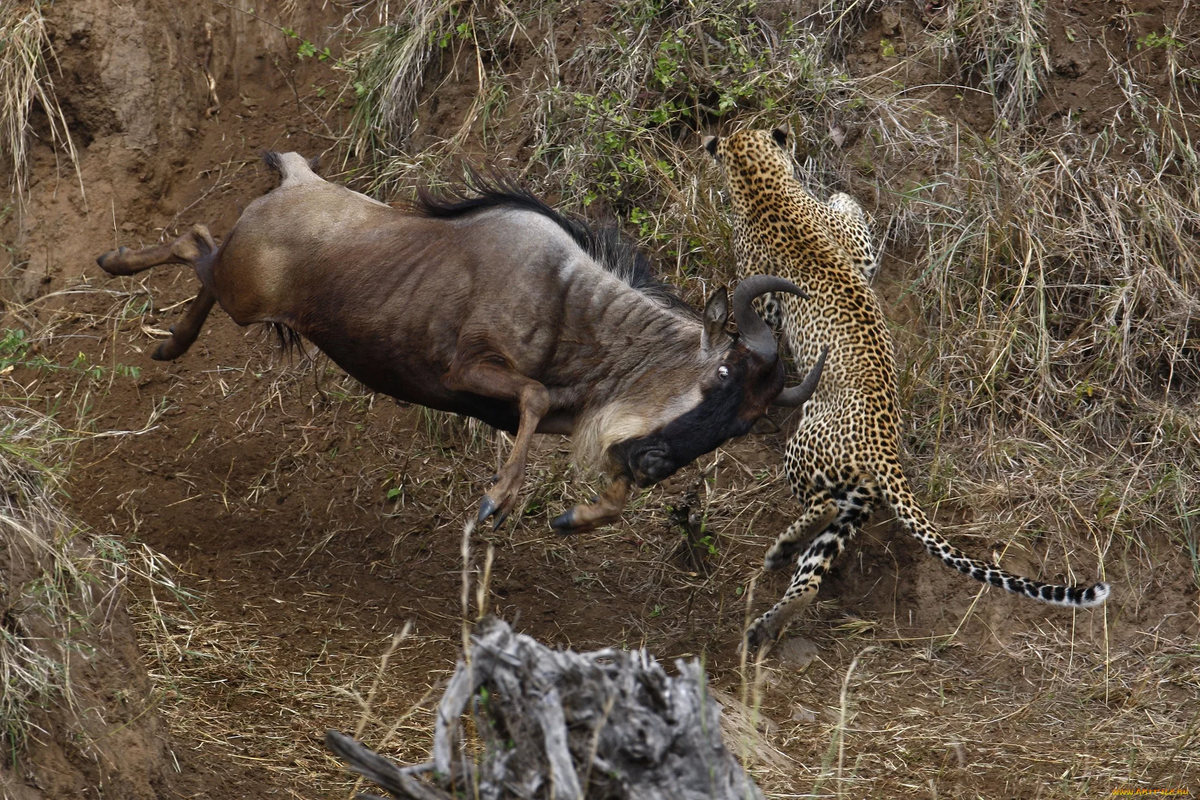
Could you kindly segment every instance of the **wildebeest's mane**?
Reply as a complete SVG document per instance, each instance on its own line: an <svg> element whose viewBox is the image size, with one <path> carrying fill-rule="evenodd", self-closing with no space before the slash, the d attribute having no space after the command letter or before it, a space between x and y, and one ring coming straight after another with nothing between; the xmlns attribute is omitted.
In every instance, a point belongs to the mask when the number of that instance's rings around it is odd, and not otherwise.
<svg viewBox="0 0 1200 800"><path fill-rule="evenodd" d="M536 212L555 222L593 259L607 271L628 285L668 307L698 316L697 311L680 298L674 287L659 280L655 274L648 258L614 224L595 228L582 219L564 214L553 208L510 177L494 172L485 175L471 168L465 181L440 190L436 193L424 187L419 189L417 200L412 205L413 210L427 217L440 218L456 218L492 208L514 208Z"/></svg>
<svg viewBox="0 0 1200 800"><path fill-rule="evenodd" d="M291 327L283 323L275 322L264 323L274 335L277 340L280 350L284 353L290 355L297 350L301 350L303 343L301 335Z"/></svg>

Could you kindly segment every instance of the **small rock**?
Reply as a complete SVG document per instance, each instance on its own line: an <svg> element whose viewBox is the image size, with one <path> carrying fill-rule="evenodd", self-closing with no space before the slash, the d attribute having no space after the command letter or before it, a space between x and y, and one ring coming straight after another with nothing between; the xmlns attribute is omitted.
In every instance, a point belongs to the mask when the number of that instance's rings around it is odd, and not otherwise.
<svg viewBox="0 0 1200 800"><path fill-rule="evenodd" d="M1052 67L1055 73L1061 76L1074 79L1082 76L1089 70L1090 64L1087 59L1081 59L1077 58L1073 55L1069 55L1052 60Z"/></svg>
<svg viewBox="0 0 1200 800"><path fill-rule="evenodd" d="M841 125L834 125L829 127L830 138L839 149L844 144L846 137L846 131Z"/></svg>
<svg viewBox="0 0 1200 800"><path fill-rule="evenodd" d="M898 11L894 8L889 7L884 9L880 15L881 32L886 35L894 35L899 32L901 25L901 17Z"/></svg>
<svg viewBox="0 0 1200 800"><path fill-rule="evenodd" d="M807 723L811 723L816 721L816 714L810 710L801 705L795 705L792 710L790 717L793 721Z"/></svg>
<svg viewBox="0 0 1200 800"><path fill-rule="evenodd" d="M771 651L771 655L783 665L797 669L802 669L812 663L818 656L819 650L815 643L802 637L792 636L774 646Z"/></svg>

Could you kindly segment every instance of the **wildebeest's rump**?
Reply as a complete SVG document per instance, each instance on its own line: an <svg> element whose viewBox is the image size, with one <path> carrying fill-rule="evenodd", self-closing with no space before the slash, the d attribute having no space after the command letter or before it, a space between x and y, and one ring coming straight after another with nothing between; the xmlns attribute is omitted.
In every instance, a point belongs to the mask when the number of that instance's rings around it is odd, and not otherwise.
<svg viewBox="0 0 1200 800"><path fill-rule="evenodd" d="M613 478L610 488L593 503L574 507L553 522L562 531L581 531L618 520L631 486L653 484L732 437L744 435L773 402L798 406L813 392L822 367L817 364L800 386L784 391L784 368L773 336L752 307L752 298L767 291L802 292L784 279L756 275L740 283L731 299L740 334L725 333L730 304L724 289L714 292L701 316L654 279L644 258L628 242L563 216L509 181L476 179L456 194L439 199L424 195L412 206L392 207L318 177L300 155L268 153L265 159L281 176L281 185L248 206L220 247L201 224L171 243L134 252L124 248L101 255L97 262L110 274L131 274L169 261L192 265L202 285L197 297L153 357L172 360L190 348L215 301L239 324L274 323L307 337L348 373L373 390L429 407L471 416L516 434L511 454L480 504L480 521L495 515L498 525L515 506L533 433L573 434L577 460L602 468Z"/></svg>

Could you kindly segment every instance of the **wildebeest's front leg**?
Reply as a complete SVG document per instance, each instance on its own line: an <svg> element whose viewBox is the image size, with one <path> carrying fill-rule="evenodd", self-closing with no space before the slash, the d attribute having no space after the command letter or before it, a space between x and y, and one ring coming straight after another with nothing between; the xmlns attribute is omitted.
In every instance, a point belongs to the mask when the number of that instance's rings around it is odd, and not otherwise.
<svg viewBox="0 0 1200 800"><path fill-rule="evenodd" d="M170 328L171 337L162 342L151 357L155 360L164 361L174 360L187 351L197 338L204 323L216 300L216 296L201 285L196 297L188 308L184 318Z"/></svg>
<svg viewBox="0 0 1200 800"><path fill-rule="evenodd" d="M580 504L563 513L551 522L551 526L565 533L576 533L588 531L601 526L618 522L628 499L632 483L627 477L618 476L604 493L596 498L589 504Z"/></svg>
<svg viewBox="0 0 1200 800"><path fill-rule="evenodd" d="M443 381L447 388L504 400L515 400L518 404L520 416L516 437L509 457L499 472L495 484L482 498L478 519L481 523L491 516L496 515L495 527L499 526L513 509L523 480L529 446L539 423L549 410L550 396L545 386L493 360L485 361L472 360L468 363L457 362Z"/></svg>

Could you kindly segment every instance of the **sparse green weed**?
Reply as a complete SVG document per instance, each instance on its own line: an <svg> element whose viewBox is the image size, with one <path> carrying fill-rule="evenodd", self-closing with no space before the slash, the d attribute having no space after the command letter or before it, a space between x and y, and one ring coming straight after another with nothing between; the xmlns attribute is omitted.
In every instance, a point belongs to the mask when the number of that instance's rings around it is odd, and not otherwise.
<svg viewBox="0 0 1200 800"><path fill-rule="evenodd" d="M1142 36L1137 39L1137 49L1140 51L1146 49L1180 50L1184 47L1183 43L1167 32L1160 34L1153 31Z"/></svg>
<svg viewBox="0 0 1200 800"><path fill-rule="evenodd" d="M103 381L110 373L116 376L133 379L140 377L141 370L140 366L117 363L111 367L91 362L84 352L77 352L70 362L65 364L57 363L37 352L31 339L23 329L4 329L0 334L0 375L17 367L46 372L67 372L76 374L95 383Z"/></svg>

